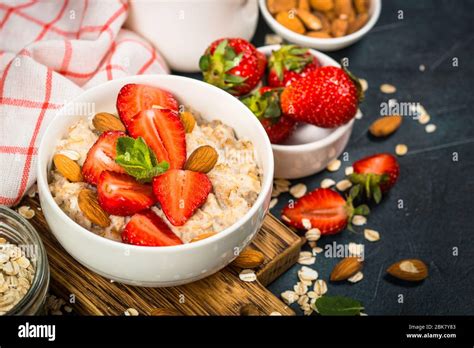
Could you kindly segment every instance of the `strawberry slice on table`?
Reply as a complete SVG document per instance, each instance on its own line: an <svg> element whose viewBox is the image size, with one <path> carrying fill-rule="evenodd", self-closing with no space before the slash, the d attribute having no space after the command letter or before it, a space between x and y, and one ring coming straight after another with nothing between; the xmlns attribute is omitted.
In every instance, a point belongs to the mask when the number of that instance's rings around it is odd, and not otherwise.
<svg viewBox="0 0 474 348"><path fill-rule="evenodd" d="M318 188L299 199L293 203L289 203L282 211L282 219L288 224L296 228L301 229L305 228L303 223L303 219L309 220L312 228L318 228L322 235L328 235L335 234L343 230L350 223L351 219L354 214L367 215L369 211L368 207L364 205L354 208L352 205L352 197L350 196L347 200L336 191L329 189Z"/></svg>
<svg viewBox="0 0 474 348"><path fill-rule="evenodd" d="M160 217L150 210L146 210L133 215L125 227L122 233L122 241L129 244L145 246L171 246L184 244L181 240Z"/></svg>
<svg viewBox="0 0 474 348"><path fill-rule="evenodd" d="M395 184L399 176L400 169L396 157L388 153L380 153L360 159L353 164L354 173L349 176L349 179L356 185L360 185L361 191L365 192L368 199L373 198L376 203L379 203L382 197L382 193L388 192Z"/></svg>
<svg viewBox="0 0 474 348"><path fill-rule="evenodd" d="M157 202L153 193L153 189L151 185L143 184L139 183L132 177L127 174L116 173L108 171L103 171L99 179L97 187L99 204L109 214L121 216L129 216L148 208Z"/></svg>
<svg viewBox="0 0 474 348"><path fill-rule="evenodd" d="M261 88L249 95L240 99L254 114L259 120L263 126L269 138L271 143L276 144L280 143L287 139L293 132L296 126L296 122L292 119L282 113L280 106L280 88L273 88L265 86Z"/></svg>
<svg viewBox="0 0 474 348"><path fill-rule="evenodd" d="M160 88L141 84L125 84L120 90L117 99L116 105L120 118L125 125L128 126L130 120L140 111L152 108L154 106L161 108L177 111L179 106L177 101L171 93Z"/></svg>
<svg viewBox="0 0 474 348"><path fill-rule="evenodd" d="M345 69L332 66L326 66L318 68L290 84L281 94L281 103L282 111L296 121L309 123L322 128L331 128L338 127L347 123L354 117L357 111L359 101L363 100L363 94L358 81L354 76Z"/></svg>
<svg viewBox="0 0 474 348"><path fill-rule="evenodd" d="M82 168L82 173L85 181L91 184L96 185L102 172L107 170L119 173L125 173L125 170L120 165L115 162L117 138L127 135L123 132L119 131L107 131L103 133L89 150L85 161Z"/></svg>
<svg viewBox="0 0 474 348"><path fill-rule="evenodd" d="M226 38L214 41L207 49L204 54L200 59L199 66L203 74L204 81L227 91L236 96L240 96L249 93L260 82L264 75L267 62L265 55L258 51L252 44L245 40L240 38Z"/></svg>
<svg viewBox="0 0 474 348"><path fill-rule="evenodd" d="M159 162L164 161L168 162L171 169L182 169L186 160L186 151L185 130L178 113L173 110L152 108L154 109L143 110L130 120L128 130L131 136L135 138L141 137L145 140L147 145L152 149Z"/></svg>
<svg viewBox="0 0 474 348"><path fill-rule="evenodd" d="M182 226L193 215L196 210L206 202L208 196L212 189L212 184L206 174L187 170L179 170L173 169L153 179L153 190L160 204L163 211L170 222L175 226Z"/></svg>
<svg viewBox="0 0 474 348"><path fill-rule="evenodd" d="M306 75L320 66L319 62L316 57L311 54L308 48L304 48L294 45L283 45L277 50L272 52L268 62L269 70L268 76L267 78L269 87L284 87L289 85L293 82Z"/></svg>

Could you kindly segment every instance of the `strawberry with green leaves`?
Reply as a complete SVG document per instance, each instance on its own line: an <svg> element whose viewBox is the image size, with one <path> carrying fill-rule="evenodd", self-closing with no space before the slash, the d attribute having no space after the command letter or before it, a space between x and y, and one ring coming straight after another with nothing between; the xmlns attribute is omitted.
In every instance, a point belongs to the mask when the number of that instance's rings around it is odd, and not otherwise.
<svg viewBox="0 0 474 348"><path fill-rule="evenodd" d="M349 178L354 185L358 186L368 199L372 199L377 203L381 202L382 194L388 192L395 184L399 176L400 169L396 157L388 153L380 153L360 159L353 164L354 173L348 176Z"/></svg>
<svg viewBox="0 0 474 348"><path fill-rule="evenodd" d="M296 121L309 123L322 128L331 128L338 127L347 123L355 116L359 102L363 97L362 90L357 79L350 74L347 70L332 66L324 66L316 69L310 72L305 76L291 83L281 94L281 103L282 111Z"/></svg>
<svg viewBox="0 0 474 348"><path fill-rule="evenodd" d="M280 106L280 98L281 88L262 87L261 88L249 95L241 98L241 101L252 111L262 124L269 137L271 143L277 144L282 142L288 138L294 130L296 125L296 122L282 113Z"/></svg>
<svg viewBox="0 0 474 348"><path fill-rule="evenodd" d="M265 72L267 61L265 55L258 51L252 44L245 40L240 38L227 38L214 41L207 49L204 54L200 59L199 66L203 74L204 81L227 91L236 96L240 96L248 93L255 88L263 77Z"/></svg>
<svg viewBox="0 0 474 348"><path fill-rule="evenodd" d="M298 229L304 229L303 219L307 219L311 224L311 228L318 228L322 235L329 235L338 233L347 227L351 228L350 223L352 219L353 215L368 215L370 209L365 205L361 205L356 208L353 207L352 201L359 194L358 189L351 190L348 198L346 199L340 194L334 190L322 188L318 188L313 191L303 196L295 202L291 202L282 210L282 219L288 224Z"/></svg>
<svg viewBox="0 0 474 348"><path fill-rule="evenodd" d="M316 57L311 54L307 48L303 48L295 45L283 45L277 50L272 52L268 62L269 71L267 79L269 87L285 87L289 85L293 82L306 75L320 66L319 62Z"/></svg>

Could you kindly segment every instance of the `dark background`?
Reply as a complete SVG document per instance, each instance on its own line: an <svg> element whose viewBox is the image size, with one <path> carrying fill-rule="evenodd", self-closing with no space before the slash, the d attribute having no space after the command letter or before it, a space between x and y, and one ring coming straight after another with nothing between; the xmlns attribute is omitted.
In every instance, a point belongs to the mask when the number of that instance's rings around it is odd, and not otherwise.
<svg viewBox="0 0 474 348"><path fill-rule="evenodd" d="M292 183L304 182L310 190L318 187L323 178L332 178L337 181L344 177L344 168L359 158L379 152L394 152L395 144L407 144L409 153L399 159L401 171L398 183L381 204L373 209L366 226L357 228L355 233L347 230L333 237L323 237L317 244L322 247L335 241L339 244L360 243L365 245L364 279L355 285L344 281L340 284L328 283L328 295L344 295L360 300L369 315L453 315L474 314L474 211L473 207L474 183L474 116L472 111L474 83L473 59L474 55L474 1L432 0L383 0L381 15L376 25L363 39L352 46L328 55L338 60L348 56L351 72L368 81L369 87L365 100L360 107L365 117L356 121L352 135L346 150L350 157L336 173L323 172ZM430 135L418 121L405 117L401 127L395 134L382 141L370 138L366 133L370 123L380 115L380 104L394 98L399 102L418 102L424 106L438 130ZM429 277L421 283L408 285L395 282L385 275L386 267L402 258L420 258L429 265ZM296 265L270 286L270 290L277 295L286 290L291 290L298 280L297 272L302 265ZM319 272L319 278L327 280L332 269L339 260L319 254L314 265L310 266ZM261 17L253 42L257 47L264 45L265 35L272 32ZM371 243L364 239L362 231L365 227L380 231L381 241ZM389 95L380 92L379 87L383 82L397 86L397 93ZM281 209L291 197L283 193L272 213L279 216ZM404 209L397 209L398 199L403 199ZM453 66L453 58L458 58L458 67ZM458 248L458 256L453 256L453 248ZM399 294L403 295L403 303L398 302ZM398 19L399 11L403 11L403 19ZM425 65L425 71L420 71L419 65ZM297 304L291 306L300 313ZM452 161L456 152L459 160ZM189 76L200 78L197 74Z"/></svg>

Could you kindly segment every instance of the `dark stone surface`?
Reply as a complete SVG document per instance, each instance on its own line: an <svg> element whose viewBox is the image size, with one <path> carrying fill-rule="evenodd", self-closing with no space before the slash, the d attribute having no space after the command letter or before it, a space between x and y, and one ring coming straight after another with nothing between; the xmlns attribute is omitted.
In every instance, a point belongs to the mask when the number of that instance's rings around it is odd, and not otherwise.
<svg viewBox="0 0 474 348"><path fill-rule="evenodd" d="M401 171L399 182L381 204L373 209L366 227L380 231L381 240L374 243L366 241L359 226L354 233L347 230L336 236L322 238L317 244L322 247L333 242L345 244L352 242L365 244L364 280L356 284L344 282L340 284L328 283L328 294L349 296L362 301L369 315L411 315L474 314L474 229L471 220L474 215L474 119L471 109L473 101L474 73L472 62L474 55L474 1L404 1L384 0L380 19L374 29L360 41L351 47L328 54L337 60L348 56L352 72L368 81L369 86L364 103L360 107L365 117L356 121L350 141L346 149L350 159L335 173L324 172L295 182L304 182L310 190L317 187L323 178L343 179L343 168L361 157L380 152L394 152L395 145L401 143L408 145L409 153L399 159ZM416 120L406 117L400 129L387 139L378 142L367 135L368 126L380 114L380 104L394 98L401 102L419 102L426 108L437 128L436 132L428 134ZM419 284L402 284L387 277L384 272L390 264L404 258L420 258L429 265L430 277ZM284 290L292 289L297 280L297 272L301 266L296 265L269 287L277 296ZM332 269L339 259L326 257L321 253L312 267L318 271L320 278L327 280ZM253 41L256 46L264 45L264 35L271 32L261 17L256 36ZM381 83L391 83L397 87L397 93L385 96L378 90ZM281 209L291 197L287 193L279 196L279 204L271 211L279 217ZM460 64L457 68L452 65L455 56ZM403 200L404 207L399 209L396 202ZM453 248L458 248L459 256L453 256ZM422 64L427 68L423 72L418 68ZM403 295L403 303L398 303L399 295ZM401 9L404 19L397 18ZM452 161L456 153L459 161Z"/></svg>

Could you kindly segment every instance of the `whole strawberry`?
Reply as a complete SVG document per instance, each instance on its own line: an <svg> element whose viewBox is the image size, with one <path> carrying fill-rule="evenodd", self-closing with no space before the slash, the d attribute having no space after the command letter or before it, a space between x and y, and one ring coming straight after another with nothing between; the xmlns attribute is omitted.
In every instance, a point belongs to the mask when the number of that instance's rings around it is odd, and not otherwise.
<svg viewBox="0 0 474 348"><path fill-rule="evenodd" d="M272 87L283 87L287 86L298 79L305 76L310 72L314 70L320 66L319 61L309 51L309 49L300 47L295 45L283 45L278 50L273 51L268 61L269 71L267 79L268 81L268 85Z"/></svg>
<svg viewBox="0 0 474 348"><path fill-rule="evenodd" d="M362 190L366 195L368 199L373 198L376 203L380 202L383 193L388 192L395 184L399 176L399 165L396 158L392 155L388 153L382 153L366 157L356 161L353 165L354 173L349 176L349 178L355 185L359 185Z"/></svg>
<svg viewBox="0 0 474 348"><path fill-rule="evenodd" d="M340 126L347 123L355 116L359 102L362 98L360 86L358 82L350 76L348 72L340 68L332 66L325 66L312 71L306 76L295 81L285 88L281 96L281 105L283 112L295 120L312 124L324 128L332 128Z"/></svg>
<svg viewBox="0 0 474 348"><path fill-rule="evenodd" d="M203 74L204 81L223 89L236 96L240 96L248 93L257 86L263 77L266 67L267 61L265 56L260 52L250 43L243 39L237 38L229 38L216 40L208 47L204 54L200 59L199 64L201 70Z"/></svg>
<svg viewBox="0 0 474 348"><path fill-rule="evenodd" d="M282 113L280 106L280 96L281 90L268 87L262 87L250 95L242 98L241 100L257 117L262 124L269 137L271 143L277 144L282 142L288 138L295 128L296 122Z"/></svg>
<svg viewBox="0 0 474 348"><path fill-rule="evenodd" d="M311 224L311 228L319 228L321 235L329 235L339 233L350 224L353 215L367 215L370 209L365 205L361 205L354 209L352 203L353 198L352 191L347 200L334 190L322 188L318 188L313 191L303 196L293 203L289 203L282 211L282 219L288 224L298 229L308 228L303 221L305 218Z"/></svg>

